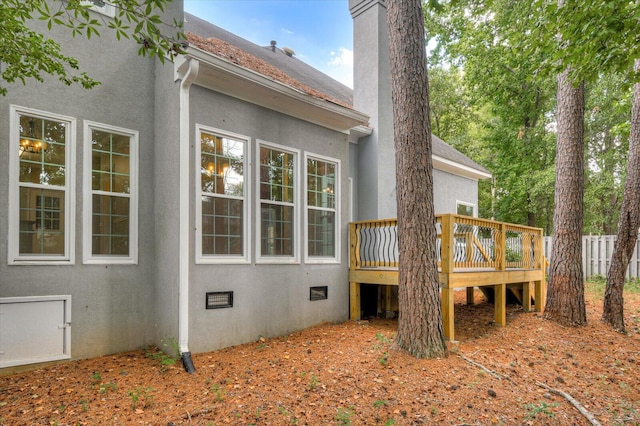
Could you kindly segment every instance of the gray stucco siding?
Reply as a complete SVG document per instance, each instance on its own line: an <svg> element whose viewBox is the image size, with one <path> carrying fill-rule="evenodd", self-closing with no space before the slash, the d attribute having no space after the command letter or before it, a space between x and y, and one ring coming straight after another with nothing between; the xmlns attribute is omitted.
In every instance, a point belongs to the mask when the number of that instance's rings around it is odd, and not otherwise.
<svg viewBox="0 0 640 426"><path fill-rule="evenodd" d="M199 87L191 88L191 130L197 124L250 137L252 170L249 185L250 218L252 233L249 248L251 252L251 263L238 265L220 264L195 264L195 252L190 253L190 349L194 352L206 351L256 340L260 336L280 336L325 321L332 322L346 320L348 316L348 265L347 248L349 149L347 135ZM299 221L295 225L301 242L298 253L300 262L293 264L273 264L257 263L256 242L259 234L255 216L260 214L256 186L256 152L260 140L299 150L299 196L295 199L300 209ZM306 240L303 205L304 153L324 156L341 160L340 199L340 263L324 264L305 264L303 253ZM213 291L234 291L233 308L205 310L205 293ZM328 300L309 301L309 286L328 286ZM191 229L195 229L195 196L192 196L191 214ZM190 235L192 251L195 246L196 231ZM192 165L195 164L195 151L192 145ZM198 142L197 135L193 134L194 144ZM191 186L195 192L195 177Z"/></svg>
<svg viewBox="0 0 640 426"><path fill-rule="evenodd" d="M464 177L439 170L434 168L433 172L434 184L434 209L436 214L445 213L456 213L457 202L461 202L474 205L474 213L477 217L478 188L477 181Z"/></svg>
<svg viewBox="0 0 640 426"><path fill-rule="evenodd" d="M46 112L76 118L75 161L75 180L68 185L75 195L74 225L75 237L75 263L67 265L7 265L7 212L18 207L7 203L9 174L5 166L0 171L0 238L4 243L0 245L0 297L60 295L72 294L71 358L84 358L138 348L153 341L152 325L153 305L145 302L152 299L154 270L153 219L153 180L145 177L153 176L154 163L153 152L154 147L153 100L155 60L137 56L137 46L127 42L118 43L105 27L101 37L94 37L90 40L80 37L73 38L60 29L54 31L65 53L80 60L80 67L103 84L91 90L85 90L76 86L66 86L54 78L46 77L44 84L30 80L25 87L20 84L8 85L8 96L0 98L0 154L9 159L9 105L13 104ZM138 232L138 263L134 265L83 265L83 205L84 142L83 125L85 120L139 131L139 184L138 213L140 217Z"/></svg>

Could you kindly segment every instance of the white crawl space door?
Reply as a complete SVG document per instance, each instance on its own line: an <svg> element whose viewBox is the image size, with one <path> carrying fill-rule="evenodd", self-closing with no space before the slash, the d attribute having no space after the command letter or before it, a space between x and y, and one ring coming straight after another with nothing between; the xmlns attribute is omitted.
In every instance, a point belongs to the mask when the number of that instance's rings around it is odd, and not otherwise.
<svg viewBox="0 0 640 426"><path fill-rule="evenodd" d="M60 296L21 297L0 298L0 368L35 363L65 359L70 359L71 295L62 295Z"/></svg>

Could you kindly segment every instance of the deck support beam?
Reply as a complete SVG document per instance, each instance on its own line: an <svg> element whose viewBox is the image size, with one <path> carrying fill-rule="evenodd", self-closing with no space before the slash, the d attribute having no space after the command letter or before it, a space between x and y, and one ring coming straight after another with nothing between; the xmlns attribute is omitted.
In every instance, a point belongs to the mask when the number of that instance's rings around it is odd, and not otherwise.
<svg viewBox="0 0 640 426"><path fill-rule="evenodd" d="M532 309L531 299L533 295L532 291L533 287L533 282L522 282L522 304L524 312L530 312Z"/></svg>
<svg viewBox="0 0 640 426"><path fill-rule="evenodd" d="M495 318L494 320L497 325L502 326L506 326L506 294L507 288L505 283L493 285L494 289L494 296Z"/></svg>
<svg viewBox="0 0 640 426"><path fill-rule="evenodd" d="M546 299L546 281L535 281L534 285L535 289L535 311L539 312L543 312L544 310Z"/></svg>
<svg viewBox="0 0 640 426"><path fill-rule="evenodd" d="M361 306L360 287L360 283L356 282L350 282L350 320L360 320Z"/></svg>
<svg viewBox="0 0 640 426"><path fill-rule="evenodd" d="M473 305L474 303L474 297L475 287L467 287L466 290L466 300L467 305Z"/></svg>
<svg viewBox="0 0 640 426"><path fill-rule="evenodd" d="M444 333L446 338L451 341L455 339L454 320L454 289L450 288L441 288L441 304L443 321Z"/></svg>

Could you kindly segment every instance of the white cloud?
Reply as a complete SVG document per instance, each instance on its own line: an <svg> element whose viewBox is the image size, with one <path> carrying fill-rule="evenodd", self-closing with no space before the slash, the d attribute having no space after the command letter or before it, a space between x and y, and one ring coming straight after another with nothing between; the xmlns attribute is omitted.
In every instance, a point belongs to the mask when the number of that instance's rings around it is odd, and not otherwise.
<svg viewBox="0 0 640 426"><path fill-rule="evenodd" d="M338 52L334 51L330 51L330 59L328 63L327 73L333 78L337 80L351 88L353 88L353 51L343 47L339 47Z"/></svg>
<svg viewBox="0 0 640 426"><path fill-rule="evenodd" d="M337 66L353 66L353 51L343 47L338 48L339 53L334 52L336 51L331 51L330 56L331 54L331 60L328 65Z"/></svg>

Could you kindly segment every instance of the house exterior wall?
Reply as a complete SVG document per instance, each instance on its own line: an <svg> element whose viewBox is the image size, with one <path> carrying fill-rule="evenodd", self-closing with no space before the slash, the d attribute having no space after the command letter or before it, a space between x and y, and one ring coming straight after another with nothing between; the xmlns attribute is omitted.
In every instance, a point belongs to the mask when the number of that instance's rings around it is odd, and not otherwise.
<svg viewBox="0 0 640 426"><path fill-rule="evenodd" d="M457 213L457 202L474 205L474 216L478 216L478 188L477 181L449 173L436 169L433 170L434 186L434 209L436 214L447 213Z"/></svg>
<svg viewBox="0 0 640 426"><path fill-rule="evenodd" d="M348 177L349 163L347 135L306 122L200 87L191 86L191 130L197 124L250 137L252 171L249 185L250 221L252 229L249 247L251 254L251 264L195 264L195 252L190 253L190 349L194 352L207 351L255 340L261 337L281 335L325 321L346 321L348 314L348 254L345 248L348 240L347 230L348 216ZM256 164L257 139L300 150L299 160L300 186L303 181L303 161L305 152L341 160L340 199L340 263L326 264L308 264L300 252L300 262L295 264L267 264L257 260L256 246L259 233L256 223L256 215L260 215L256 184ZM205 310L205 293L213 291L233 291L233 308ZM328 286L327 300L309 301L310 286ZM305 212L301 211L296 227L301 241L300 251L304 250L306 238L303 222ZM296 199L301 208L304 195L301 191ZM195 212L195 195L192 195L190 211ZM190 229L195 229L195 213L191 217ZM190 248L195 247L194 232L190 236ZM195 153L192 146L192 167L195 167ZM195 181L190 185L195 191Z"/></svg>
<svg viewBox="0 0 640 426"><path fill-rule="evenodd" d="M44 84L29 80L27 85L15 84L8 85L8 95L0 98L0 153L5 159L9 158L9 137L11 130L9 124L10 104L75 118L75 176L69 187L75 195L74 223L75 240L72 244L75 251L75 261L64 265L51 265L46 262L36 265L8 265L8 209L18 209L16 205L9 205L9 167L0 168L0 238L0 297L72 295L71 358L85 358L139 348L154 341L154 307L156 268L156 223L155 219L157 186L155 180L158 159L154 154L156 146L155 130L154 72L157 60L137 56L138 46L129 41L118 42L106 27L101 27L101 37L71 37L67 31L54 27L50 35L59 42L66 54L78 59L83 70L103 84L91 90L85 90L76 86L66 86L54 78L45 77ZM136 264L83 264L83 239L86 232L92 232L83 228L83 209L85 202L83 188L85 151L83 125L86 120L133 130L139 132L138 247L138 260ZM181 13L183 3L179 1L171 6L173 13ZM34 22L33 27L42 26L40 22Z"/></svg>

